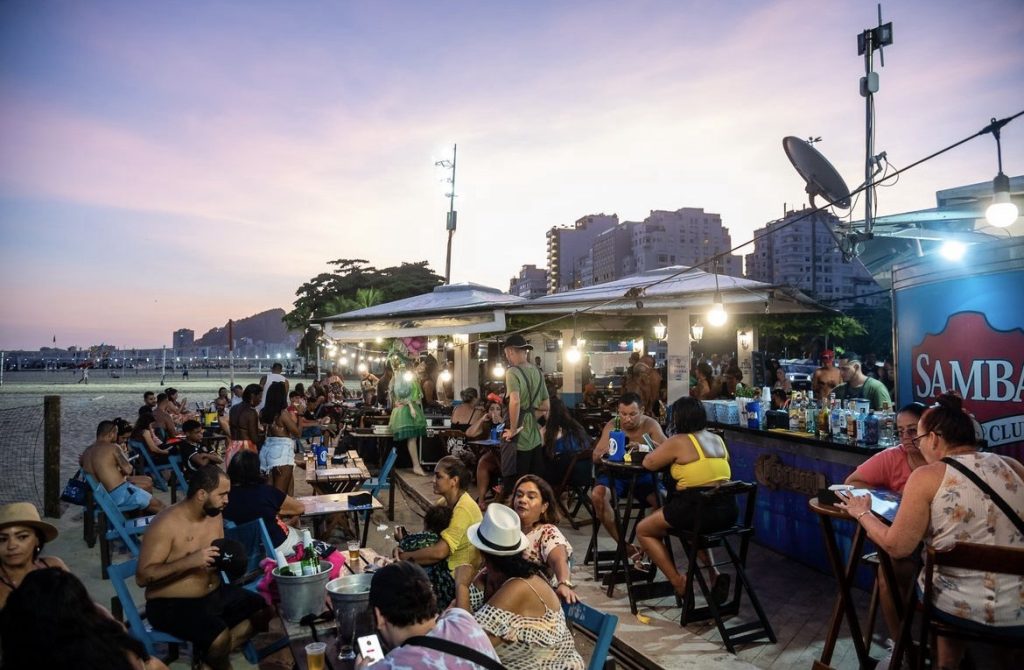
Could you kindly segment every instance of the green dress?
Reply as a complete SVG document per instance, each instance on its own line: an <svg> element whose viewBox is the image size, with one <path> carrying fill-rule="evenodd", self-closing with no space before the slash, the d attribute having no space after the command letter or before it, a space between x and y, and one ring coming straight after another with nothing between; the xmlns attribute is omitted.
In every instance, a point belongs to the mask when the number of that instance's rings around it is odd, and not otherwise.
<svg viewBox="0 0 1024 670"><path fill-rule="evenodd" d="M422 391L415 376L408 382L403 379L405 373L396 373L392 379L391 390L391 396L393 407L390 417L389 426L395 441L403 441L409 438L418 437L426 435L426 420L422 405Z"/></svg>

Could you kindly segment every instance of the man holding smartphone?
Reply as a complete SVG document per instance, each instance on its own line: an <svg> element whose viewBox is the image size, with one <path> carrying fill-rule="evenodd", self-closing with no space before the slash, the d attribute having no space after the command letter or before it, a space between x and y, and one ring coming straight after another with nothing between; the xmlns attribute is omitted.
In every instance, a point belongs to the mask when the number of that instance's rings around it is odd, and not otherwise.
<svg viewBox="0 0 1024 670"><path fill-rule="evenodd" d="M437 603L428 577L421 567L409 561L399 561L386 566L377 571L372 578L369 599L379 636L365 636L358 639L360 653L355 667L363 669L382 670L400 667L442 667L462 670L502 668L487 635L468 611L453 607L438 615ZM382 648L391 648L385 657L375 660Z"/></svg>

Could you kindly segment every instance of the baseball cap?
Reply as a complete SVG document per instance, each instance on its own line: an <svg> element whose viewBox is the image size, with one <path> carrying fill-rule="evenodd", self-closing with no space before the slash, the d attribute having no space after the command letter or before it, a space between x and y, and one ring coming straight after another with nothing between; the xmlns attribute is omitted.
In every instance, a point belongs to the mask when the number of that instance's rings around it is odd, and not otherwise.
<svg viewBox="0 0 1024 670"><path fill-rule="evenodd" d="M821 354L821 358L834 359L835 354L833 350L828 349L824 350L823 350Z"/></svg>
<svg viewBox="0 0 1024 670"><path fill-rule="evenodd" d="M528 343L522 335L518 334L513 334L506 339L503 345L504 348L512 347L527 350L532 350L533 346Z"/></svg>

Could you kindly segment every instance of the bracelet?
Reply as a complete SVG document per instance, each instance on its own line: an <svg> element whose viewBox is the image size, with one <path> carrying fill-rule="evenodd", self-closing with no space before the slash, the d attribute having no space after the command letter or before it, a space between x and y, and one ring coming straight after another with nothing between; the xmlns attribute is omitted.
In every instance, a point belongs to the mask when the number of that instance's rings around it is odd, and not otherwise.
<svg viewBox="0 0 1024 670"><path fill-rule="evenodd" d="M564 585L573 590L575 589L575 584L572 582L568 580L562 580L558 582L557 586L561 586Z"/></svg>
<svg viewBox="0 0 1024 670"><path fill-rule="evenodd" d="M864 511L857 515L855 520L859 522L863 516L870 513L870 510L866 511Z"/></svg>

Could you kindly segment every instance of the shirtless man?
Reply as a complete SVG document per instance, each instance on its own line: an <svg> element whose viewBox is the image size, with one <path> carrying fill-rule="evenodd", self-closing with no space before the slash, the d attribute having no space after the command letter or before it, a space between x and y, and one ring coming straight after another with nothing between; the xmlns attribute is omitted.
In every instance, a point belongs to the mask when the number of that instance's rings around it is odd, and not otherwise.
<svg viewBox="0 0 1024 670"><path fill-rule="evenodd" d="M224 538L223 521L220 516L228 501L231 480L217 465L205 465L193 475L186 499L166 509L155 518L147 530L138 561L136 583L145 588L147 618L154 628L192 642L205 667L220 670L231 668L229 654L252 635L254 628L265 617L265 604L261 597L238 586L223 584L217 564L222 552L212 542Z"/></svg>
<svg viewBox="0 0 1024 670"><path fill-rule="evenodd" d="M842 383L842 379L839 369L833 365L834 357L834 352L831 350L824 350L821 355L821 361L822 365L815 371L812 377L812 389L819 404L827 402L829 396L836 387Z"/></svg>
<svg viewBox="0 0 1024 670"><path fill-rule="evenodd" d="M157 430L157 435L161 440L166 441L176 436L177 432L177 424L180 419L175 406L169 397L164 393L157 395L157 404L153 412L155 423L153 427Z"/></svg>
<svg viewBox="0 0 1024 670"><path fill-rule="evenodd" d="M622 431L626 434L628 446L644 443L643 434L647 433L656 445L667 439L657 421L643 414L640 396L635 393L627 392L622 395L618 401L617 406ZM619 535L611 505L610 480L606 474L599 474L596 478L591 494L591 499L597 516L611 537L618 543ZM653 474L645 474L638 477L634 489L634 496L637 501L649 505L651 509L659 508L656 490L657 484ZM592 458L595 464L602 464L602 458L609 452L610 434L614 429L614 420L607 423L600 437L595 444ZM615 479L617 497L622 498L628 494L629 483L626 479ZM628 557L635 563L643 556L639 547L628 547Z"/></svg>
<svg viewBox="0 0 1024 670"><path fill-rule="evenodd" d="M148 513L156 513L164 508L164 503L151 494L153 483L151 477L128 477L134 471L117 442L117 425L112 421L100 421L96 433L96 441L81 454L79 462L84 471L98 480L109 493L116 505L123 510L143 510Z"/></svg>

